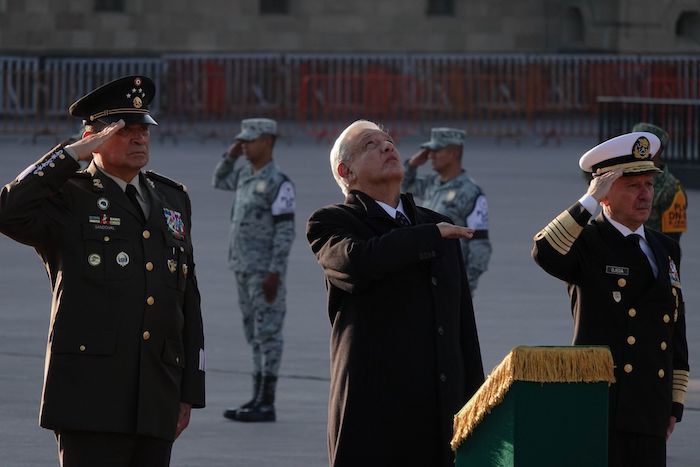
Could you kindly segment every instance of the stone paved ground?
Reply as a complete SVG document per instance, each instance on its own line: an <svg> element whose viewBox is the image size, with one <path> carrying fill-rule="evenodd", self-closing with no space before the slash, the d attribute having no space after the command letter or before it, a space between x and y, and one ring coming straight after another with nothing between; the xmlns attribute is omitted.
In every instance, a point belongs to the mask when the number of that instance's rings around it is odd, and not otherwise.
<svg viewBox="0 0 700 467"><path fill-rule="evenodd" d="M187 183L192 197L195 219L194 237L198 276L202 292L208 356L207 408L193 412L192 425L175 444L172 465L176 467L272 466L309 467L326 465L325 432L328 379L328 347L329 325L324 308L324 290L321 273L309 250L304 237L305 221L314 209L342 199L328 171L328 145L297 138L292 142L281 140L276 152L278 162L296 183L298 194L297 239L293 247L288 279L288 309L285 327L286 346L278 392L278 423L245 425L225 421L220 414L227 406L248 400L250 359L240 326L233 279L225 264L230 194L210 188L211 172L226 146L223 141L154 142L151 168ZM579 155L595 142L587 139L565 140L561 146L538 146L532 143L479 139L471 142L464 159L469 171L489 195L493 257L489 272L481 279L475 302L485 367L490 370L515 345L568 345L571 339L571 321L564 285L540 270L530 258L531 237L548 221L578 198L586 190L576 168ZM50 298L45 271L33 251L0 236L0 255L4 264L0 276L0 467L56 466L53 434L36 427ZM689 233L682 240L684 259L682 272L687 307L691 365L700 361L700 317L697 312L700 300L700 191L689 191ZM700 380L693 373L684 421L678 426L669 446L670 467L697 465L700 461ZM29 143L8 140L0 141L0 181L6 182L49 148L52 142ZM398 148L409 158L420 140L402 140Z"/></svg>

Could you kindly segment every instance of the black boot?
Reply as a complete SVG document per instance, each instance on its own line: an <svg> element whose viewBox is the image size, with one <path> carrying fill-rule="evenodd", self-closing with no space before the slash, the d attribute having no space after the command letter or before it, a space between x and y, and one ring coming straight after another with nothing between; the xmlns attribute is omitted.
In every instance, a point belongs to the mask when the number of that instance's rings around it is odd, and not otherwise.
<svg viewBox="0 0 700 467"><path fill-rule="evenodd" d="M251 400L237 408L230 408L225 410L223 414L225 418L233 420L237 420L237 415L238 411L242 410L247 409L253 406L258 398L261 391L262 379L261 373L254 373L253 376L253 394Z"/></svg>
<svg viewBox="0 0 700 467"><path fill-rule="evenodd" d="M262 379L262 384L258 399L254 402L252 406L245 409L241 409L237 411L235 420L246 422L274 422L276 419L276 414L274 404L277 380L277 376L270 376L264 375Z"/></svg>

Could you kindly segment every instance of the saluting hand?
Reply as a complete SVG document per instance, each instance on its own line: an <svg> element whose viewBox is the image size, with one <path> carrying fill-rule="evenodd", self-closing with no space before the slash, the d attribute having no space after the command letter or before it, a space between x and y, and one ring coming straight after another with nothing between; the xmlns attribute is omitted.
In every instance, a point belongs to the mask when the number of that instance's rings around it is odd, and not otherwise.
<svg viewBox="0 0 700 467"><path fill-rule="evenodd" d="M237 140L228 148L227 153L227 157L234 159L242 155L243 151L242 146L242 142L243 141Z"/></svg>
<svg viewBox="0 0 700 467"><path fill-rule="evenodd" d="M412 167L417 167L422 165L427 162L430 151L427 149L422 149L412 156L409 160L408 164Z"/></svg>
<svg viewBox="0 0 700 467"><path fill-rule="evenodd" d="M111 123L100 132L87 134L81 139L65 147L73 150L78 160L88 160L92 157L92 153L121 129L125 126L125 122L121 118L119 121Z"/></svg>
<svg viewBox="0 0 700 467"><path fill-rule="evenodd" d="M586 193L600 202L604 198L606 197L614 182L622 176L623 172L622 169L611 171L599 176L593 178Z"/></svg>
<svg viewBox="0 0 700 467"><path fill-rule="evenodd" d="M436 224L440 232L441 238L456 239L462 238L467 239L471 239L474 233L474 229L458 226L445 222L441 222Z"/></svg>

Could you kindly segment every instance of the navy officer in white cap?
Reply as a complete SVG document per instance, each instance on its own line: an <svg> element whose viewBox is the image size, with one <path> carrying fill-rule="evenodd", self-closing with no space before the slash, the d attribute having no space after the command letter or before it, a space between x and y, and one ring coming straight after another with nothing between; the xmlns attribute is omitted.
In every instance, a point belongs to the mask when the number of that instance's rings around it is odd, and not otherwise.
<svg viewBox="0 0 700 467"><path fill-rule="evenodd" d="M651 212L653 196L653 177L661 171L654 165L653 157L660 147L660 138L649 132L635 132L615 137L598 145L581 156L580 168L593 175L587 193L534 236L533 258L548 273L566 282L571 301L574 324L574 345L605 345L610 347L614 361L616 382L609 387L609 466L666 466L666 441L682 417L689 376L684 304L680 275L680 250L677 242L659 232L643 227ZM599 204L603 206L601 214L592 219Z"/></svg>

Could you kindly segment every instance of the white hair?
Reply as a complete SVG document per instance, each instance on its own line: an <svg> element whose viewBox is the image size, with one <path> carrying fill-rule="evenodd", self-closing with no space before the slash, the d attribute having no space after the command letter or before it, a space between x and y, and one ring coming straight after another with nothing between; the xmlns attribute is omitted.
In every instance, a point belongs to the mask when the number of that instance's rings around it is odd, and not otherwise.
<svg viewBox="0 0 700 467"><path fill-rule="evenodd" d="M364 130L371 129L382 130L376 123L366 120L357 120L344 129L335 141L330 152L330 162L332 174L344 195L348 195L349 189L348 182L337 173L338 165L343 162L350 162L352 155L349 143L346 139L355 130Z"/></svg>

